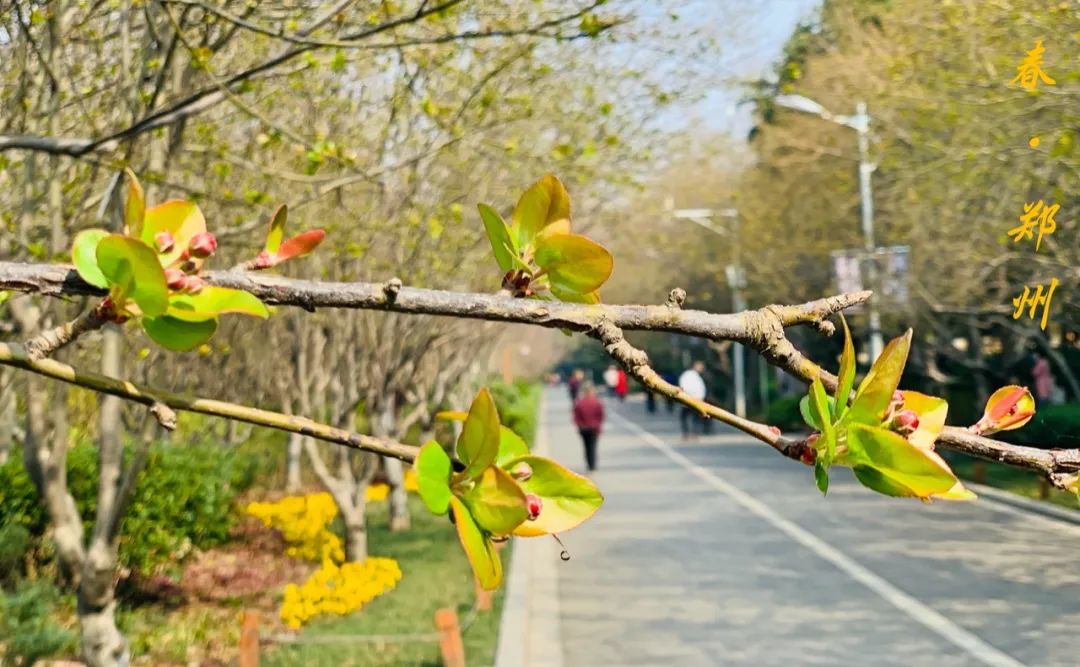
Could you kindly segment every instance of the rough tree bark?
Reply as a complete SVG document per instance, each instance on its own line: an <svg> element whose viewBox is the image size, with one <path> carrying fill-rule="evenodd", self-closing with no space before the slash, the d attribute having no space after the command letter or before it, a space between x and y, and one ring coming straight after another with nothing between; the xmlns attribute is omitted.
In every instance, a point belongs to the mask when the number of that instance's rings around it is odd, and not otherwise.
<svg viewBox="0 0 1080 667"><path fill-rule="evenodd" d="M129 644L117 627L115 617L116 603L115 596L118 556L118 541L109 524L114 523L121 501L120 497L123 457L123 445L121 429L121 399L111 396L104 396L99 403L99 482L97 512L93 534L83 567L77 594L77 608L82 634L82 656L90 667L130 664ZM101 368L104 373L115 376L121 375L122 334L114 327L109 326L103 333Z"/></svg>

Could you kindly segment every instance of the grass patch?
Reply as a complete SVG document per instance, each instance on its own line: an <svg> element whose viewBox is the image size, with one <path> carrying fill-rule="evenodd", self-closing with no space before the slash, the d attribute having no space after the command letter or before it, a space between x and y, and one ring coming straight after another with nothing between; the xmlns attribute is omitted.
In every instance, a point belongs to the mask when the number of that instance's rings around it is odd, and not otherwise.
<svg viewBox="0 0 1080 667"><path fill-rule="evenodd" d="M474 600L473 575L448 518L432 516L415 496L409 498L413 527L407 532L393 533L388 530L387 503L372 503L369 507L368 520L372 555L396 558L403 573L402 579L394 590L374 600L352 616L313 621L302 630L301 637L317 641L319 637L337 636L423 634L435 632L434 615L437 608L455 607L462 622L466 620ZM361 666L368 667L397 666L435 667L442 664L437 641L399 641L381 642L350 641L339 643L305 643L277 646L265 650L263 663L272 666L308 665L332 667ZM504 587L495 594L493 611L479 613L463 635L468 665L493 665ZM508 564L509 548L503 550L504 565Z"/></svg>
<svg viewBox="0 0 1080 667"><path fill-rule="evenodd" d="M1076 495L1042 484L1042 476L1035 472L1002 464L957 454L950 454L946 457L954 471L960 478L977 482L1023 496L1038 500L1046 501L1072 509L1080 509L1080 504Z"/></svg>

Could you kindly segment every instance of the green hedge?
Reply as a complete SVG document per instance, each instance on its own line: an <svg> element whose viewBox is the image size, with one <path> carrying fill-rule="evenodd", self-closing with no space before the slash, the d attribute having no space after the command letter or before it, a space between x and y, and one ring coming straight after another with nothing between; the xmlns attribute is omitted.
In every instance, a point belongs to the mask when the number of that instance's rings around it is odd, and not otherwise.
<svg viewBox="0 0 1080 667"><path fill-rule="evenodd" d="M121 531L120 560L124 566L146 573L179 560L193 547L205 548L227 540L232 519L231 504L238 493L253 484L259 459L249 451L210 444L180 445L158 443L152 446L147 465L139 479ZM46 512L20 460L15 459L0 467L0 534L22 528L30 535L32 544L40 543L49 525ZM98 476L96 448L87 443L71 448L68 457L68 477L69 487L89 533L96 509ZM0 556L9 563L19 560L7 549Z"/></svg>

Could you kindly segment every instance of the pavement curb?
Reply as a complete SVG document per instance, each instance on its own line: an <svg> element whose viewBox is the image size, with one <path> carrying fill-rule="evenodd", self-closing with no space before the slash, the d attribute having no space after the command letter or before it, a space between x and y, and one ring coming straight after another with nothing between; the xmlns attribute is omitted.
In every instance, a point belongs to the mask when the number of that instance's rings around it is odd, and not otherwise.
<svg viewBox="0 0 1080 667"><path fill-rule="evenodd" d="M563 667L561 628L556 565L559 558L555 542L549 539L515 538L506 584L506 592L497 643L495 667ZM546 403L541 396L536 441L534 450L537 455L548 455L546 416Z"/></svg>
<svg viewBox="0 0 1080 667"><path fill-rule="evenodd" d="M979 495L998 503L1053 519L1080 526L1080 511L1072 510L1056 506L1048 502L1034 500L996 488L971 482L965 480L965 485L972 489Z"/></svg>

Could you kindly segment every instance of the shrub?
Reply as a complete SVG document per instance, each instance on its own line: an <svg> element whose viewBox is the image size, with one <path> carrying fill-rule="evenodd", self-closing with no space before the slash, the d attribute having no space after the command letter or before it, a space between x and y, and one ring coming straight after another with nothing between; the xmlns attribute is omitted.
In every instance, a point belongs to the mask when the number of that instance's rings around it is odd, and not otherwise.
<svg viewBox="0 0 1080 667"><path fill-rule="evenodd" d="M11 593L0 592L0 637L6 638L0 656L0 664L24 666L33 665L38 659L55 654L65 648L74 649L75 635L55 623L49 615L58 598L57 590L48 582L40 580L22 584Z"/></svg>
<svg viewBox="0 0 1080 667"><path fill-rule="evenodd" d="M253 452L221 447L213 444L181 445L158 443L152 446L147 465L138 481L124 521L120 545L121 565L146 573L166 564L174 565L193 547L203 548L219 544L228 538L232 520L231 505L237 494L253 482L257 459ZM0 526L21 526L38 542L44 535L48 526L47 514L21 462L13 460L0 467ZM96 449L87 443L71 448L68 458L69 487L88 531L96 510L98 477Z"/></svg>
<svg viewBox="0 0 1080 667"><path fill-rule="evenodd" d="M803 421L799 407L801 396L795 395L778 398L768 404L764 418L765 422L784 431L795 430L804 430L808 428Z"/></svg>
<svg viewBox="0 0 1080 667"><path fill-rule="evenodd" d="M2 523L0 527L0 583L11 583L22 573L24 556L30 549L32 545L32 535L26 527L17 523Z"/></svg>

